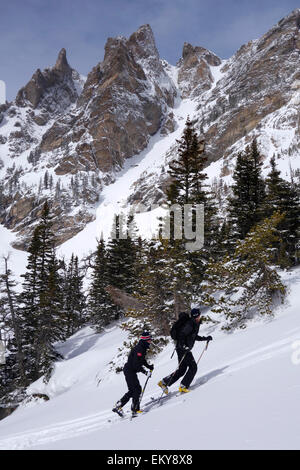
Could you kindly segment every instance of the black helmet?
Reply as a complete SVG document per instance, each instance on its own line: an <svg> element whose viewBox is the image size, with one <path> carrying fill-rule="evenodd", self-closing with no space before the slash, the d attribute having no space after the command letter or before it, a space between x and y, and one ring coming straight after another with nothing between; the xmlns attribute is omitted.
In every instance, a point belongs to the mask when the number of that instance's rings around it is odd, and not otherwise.
<svg viewBox="0 0 300 470"><path fill-rule="evenodd" d="M195 318L199 317L201 313L199 308L194 308L192 309L191 310L191 317Z"/></svg>

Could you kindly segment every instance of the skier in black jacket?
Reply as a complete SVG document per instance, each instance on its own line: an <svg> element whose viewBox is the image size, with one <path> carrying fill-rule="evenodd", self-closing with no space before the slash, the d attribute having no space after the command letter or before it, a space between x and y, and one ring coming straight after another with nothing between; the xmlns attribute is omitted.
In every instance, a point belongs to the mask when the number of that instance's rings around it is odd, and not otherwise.
<svg viewBox="0 0 300 470"><path fill-rule="evenodd" d="M147 351L150 346L152 338L148 331L145 331L141 336L138 344L133 348L129 354L127 362L125 365L123 370L128 387L128 391L116 404L112 411L122 415L122 408L132 397L132 404L131 409L134 414L143 412L140 409L140 403L139 399L142 390L137 375L138 371L147 375L146 366L151 372L154 368L154 366L148 363L145 358Z"/></svg>
<svg viewBox="0 0 300 470"><path fill-rule="evenodd" d="M179 389L180 392L189 392L189 387L197 371L197 365L191 351L194 345L195 341L212 341L212 336L204 337L198 335L201 319L200 309L194 308L191 311L191 318L187 320L183 327L178 334L178 339L176 345L176 350L178 357L179 366L176 371L163 379L157 384L163 389L164 393L168 394L168 387L176 382L180 377L184 376L181 382Z"/></svg>

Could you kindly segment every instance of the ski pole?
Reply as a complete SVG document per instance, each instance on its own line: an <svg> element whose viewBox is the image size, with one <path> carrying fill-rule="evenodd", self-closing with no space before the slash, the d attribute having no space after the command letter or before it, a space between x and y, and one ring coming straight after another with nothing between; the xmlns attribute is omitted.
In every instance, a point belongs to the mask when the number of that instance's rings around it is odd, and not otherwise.
<svg viewBox="0 0 300 470"><path fill-rule="evenodd" d="M97 387L98 387L102 379L103 378L99 377L100 373L100 371L96 374L95 379L96 382L97 380Z"/></svg>
<svg viewBox="0 0 300 470"><path fill-rule="evenodd" d="M207 340L206 345L201 354L197 362L197 367L198 365L198 364L204 353L207 349L208 348L209 340L208 342Z"/></svg>
<svg viewBox="0 0 300 470"><path fill-rule="evenodd" d="M152 376L152 372L151 370L147 377L147 379L144 385L141 395L140 399L140 403L141 403L143 396L145 390L148 382L151 376Z"/></svg>
<svg viewBox="0 0 300 470"><path fill-rule="evenodd" d="M171 360L175 352L176 348L177 347L175 347L172 353L171 358Z"/></svg>

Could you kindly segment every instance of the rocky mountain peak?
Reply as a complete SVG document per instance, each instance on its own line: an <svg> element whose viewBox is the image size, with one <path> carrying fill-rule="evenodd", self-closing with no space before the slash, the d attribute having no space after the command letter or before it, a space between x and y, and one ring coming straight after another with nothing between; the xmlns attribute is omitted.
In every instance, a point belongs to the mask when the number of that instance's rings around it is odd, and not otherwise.
<svg viewBox="0 0 300 470"><path fill-rule="evenodd" d="M168 105L173 107L175 90L161 63L154 39L153 33L149 25L143 25L128 39L122 36L107 39L104 58L89 74L82 93L77 103L77 117L72 130L66 139L76 141L80 134L80 142L76 146L74 153L68 152L64 158L60 158L60 162L55 170L57 174L64 174L78 165L78 154L84 163L84 167L93 170L97 169L104 172L109 172L122 165L123 161L144 149L148 142L150 136L157 132L166 119ZM53 150L53 133L50 134L51 140L41 150ZM68 125L61 125L61 132L68 132ZM54 129L57 137L58 130Z"/></svg>
<svg viewBox="0 0 300 470"><path fill-rule="evenodd" d="M141 26L138 30L131 35L128 41L128 45L129 47L137 58L146 60L150 58L159 61L159 54L156 45L154 37L153 32L149 24Z"/></svg>
<svg viewBox="0 0 300 470"><path fill-rule="evenodd" d="M105 46L105 54L104 59L101 66L105 74L106 78L112 77L116 78L120 78L120 74L125 75L128 73L132 73L137 74L137 77L142 80L145 80L145 75L141 67L137 63L134 58L128 46L127 39L120 36L116 38L109 38Z"/></svg>
<svg viewBox="0 0 300 470"><path fill-rule="evenodd" d="M203 91L210 89L213 82L213 78L210 70L210 66L217 66L221 64L221 59L210 51L200 46L193 46L185 41L183 48L182 57L178 64L179 68L178 79L178 83L182 93L182 98L191 97L196 97L203 93Z"/></svg>
<svg viewBox="0 0 300 470"><path fill-rule="evenodd" d="M189 43L185 42L183 47L182 56L182 60L183 64L186 64L187 62L192 61L196 59L199 61L199 60L204 59L208 64L212 66L216 66L220 65L221 61L216 55L207 49L203 47L199 46L193 46Z"/></svg>
<svg viewBox="0 0 300 470"><path fill-rule="evenodd" d="M283 28L288 24L296 26L296 28L300 29L300 8L296 8L298 9L293 10L290 14L281 19L275 27L283 27Z"/></svg>
<svg viewBox="0 0 300 470"><path fill-rule="evenodd" d="M63 47L59 53L56 63L54 67L55 70L65 73L70 73L72 69L71 68L68 63L66 55L66 49L64 48Z"/></svg>
<svg viewBox="0 0 300 470"><path fill-rule="evenodd" d="M107 59L117 48L117 50L121 48L122 46L124 47L126 42L126 38L122 37L123 36L119 36L114 38L110 37L108 38L106 42L105 47L104 61L107 61Z"/></svg>
<svg viewBox="0 0 300 470"><path fill-rule="evenodd" d="M43 106L43 98L50 93L53 88L57 87L64 88L64 90L69 96L69 101L73 102L76 94L74 84L72 80L72 69L67 62L66 51L63 47L59 54L55 66L51 68L47 68L42 71L39 69L34 73L31 79L26 86L20 89L16 98L16 104L23 107L28 105L34 109Z"/></svg>
<svg viewBox="0 0 300 470"><path fill-rule="evenodd" d="M135 60L142 68L148 80L151 82L154 89L153 92L162 97L171 108L174 104L174 96L176 95L176 91L174 85L171 81L164 68L157 49L153 32L149 24L146 24L141 26L138 30L131 35L127 43L128 48L134 56Z"/></svg>

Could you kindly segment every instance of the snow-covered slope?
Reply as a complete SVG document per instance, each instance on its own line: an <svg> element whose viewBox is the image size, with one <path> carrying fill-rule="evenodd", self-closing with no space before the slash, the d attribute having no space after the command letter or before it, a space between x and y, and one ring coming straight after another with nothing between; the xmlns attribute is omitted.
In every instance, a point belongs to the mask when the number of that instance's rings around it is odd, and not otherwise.
<svg viewBox="0 0 300 470"><path fill-rule="evenodd" d="M214 340L202 358L190 394L183 396L173 396L160 407L155 406L147 413L133 421L120 419L111 412L112 406L126 390L123 374L117 375L109 371L109 364L126 335L116 324L100 335L94 334L89 328L85 328L68 340L60 349L66 360L56 364L55 372L48 385L44 385L41 379L30 387L31 392L47 393L52 398L47 402L31 403L16 410L11 416L0 422L0 449L7 449L300 449L299 361L300 357L299 345L300 335L299 308L300 268L281 274L290 290L286 303L278 308L274 319L254 322L245 330L230 335L217 331L212 332ZM173 345L169 345L156 359L153 376L145 393L143 403L148 402L151 396L159 396L158 380L177 366L175 358L170 359ZM197 360L204 343L195 343L194 354ZM140 379L143 384L146 377L140 374Z"/></svg>
<svg viewBox="0 0 300 470"><path fill-rule="evenodd" d="M9 267L17 278L26 271L27 259L28 253L26 252L14 249L11 245L14 241L16 237L11 231L7 229L2 225L0 225L0 241L1 239L0 248L0 266L1 274L3 271L3 265L4 267L3 257L8 258L9 262L8 263Z"/></svg>

